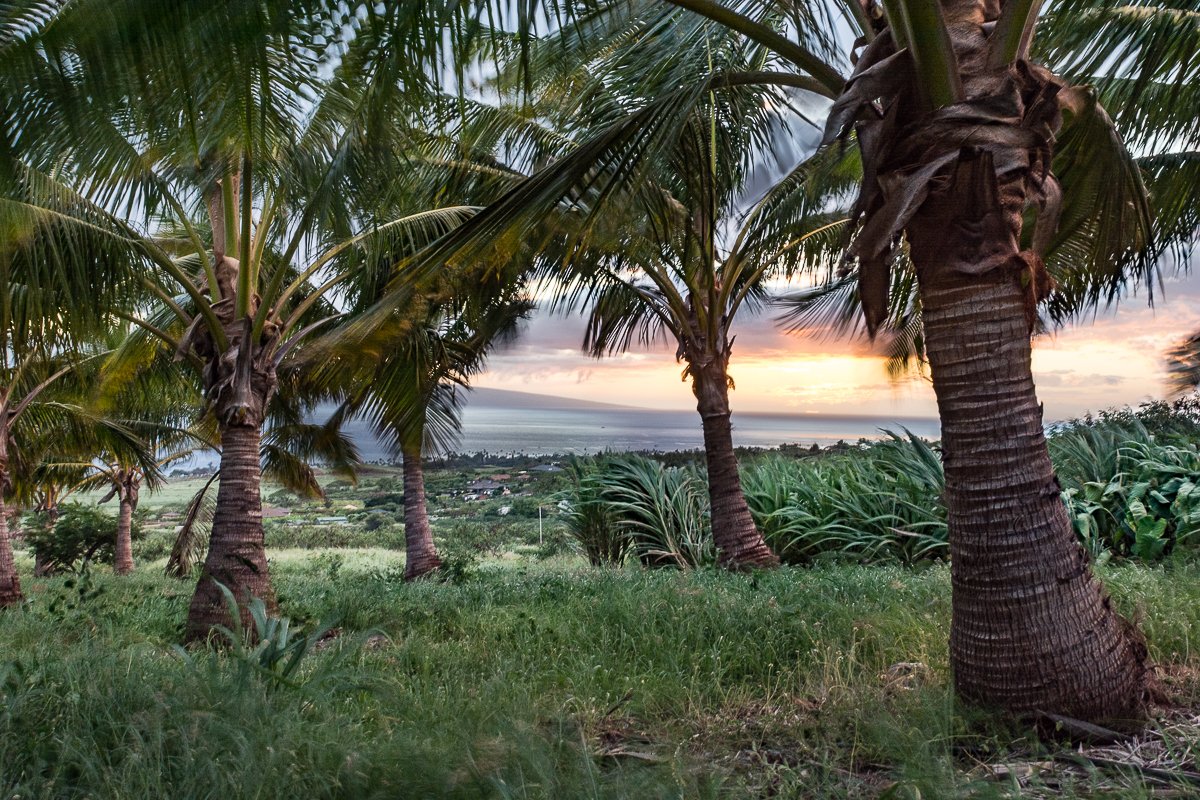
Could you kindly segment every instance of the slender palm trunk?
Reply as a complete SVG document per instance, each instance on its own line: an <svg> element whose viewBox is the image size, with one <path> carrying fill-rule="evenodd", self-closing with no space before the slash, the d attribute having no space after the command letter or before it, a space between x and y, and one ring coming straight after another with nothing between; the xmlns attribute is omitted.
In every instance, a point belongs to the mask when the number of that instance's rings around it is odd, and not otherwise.
<svg viewBox="0 0 1200 800"><path fill-rule="evenodd" d="M0 408L0 608L16 604L24 599L15 565L15 561L9 529L6 502L6 495L11 487L11 478L8 471L8 449L9 441L8 414L6 408ZM0 402L6 401L8 397L8 390L0 390Z"/></svg>
<svg viewBox="0 0 1200 800"><path fill-rule="evenodd" d="M240 606L243 627L250 631L249 601L256 597L263 600L272 615L278 611L269 573L264 545L260 490L260 431L257 425L223 424L221 432L222 450L217 502L208 552L189 611L186 628L186 638L190 643L207 641L215 625L229 625L231 621L225 600L215 582L221 583L232 591Z"/></svg>
<svg viewBox="0 0 1200 800"><path fill-rule="evenodd" d="M1104 589L1092 575L1086 553L1075 539L1048 453L1031 371L1030 320L1033 270L1021 256L998 262L996 256L1019 239L1024 196L1020 176L998 188L986 179L991 161L965 153L945 188L931 196L908 227L912 258L918 269L928 357L941 418L953 584L951 660L956 689L968 700L1017 712L1048 711L1088 720L1126 720L1140 716L1146 685L1145 647L1130 625L1116 614Z"/></svg>
<svg viewBox="0 0 1200 800"><path fill-rule="evenodd" d="M745 569L778 566L779 560L763 539L752 518L741 486L737 460L733 447L728 394L729 380L723 363L716 359L704 368L692 366L693 391L697 399L697 408L702 420L710 499L712 531L720 565L733 569Z"/></svg>
<svg viewBox="0 0 1200 800"><path fill-rule="evenodd" d="M0 608L19 603L24 599L15 565L14 555L9 531L7 511L2 490L0 490Z"/></svg>
<svg viewBox="0 0 1200 800"><path fill-rule="evenodd" d="M131 539L133 507L133 500L127 494L123 494L120 501L114 559L114 571L119 575L130 574L134 568Z"/></svg>
<svg viewBox="0 0 1200 800"><path fill-rule="evenodd" d="M424 483L422 457L419 448L408 448L403 453L404 507L404 523L406 554L405 580L413 580L433 572L442 565L435 546L428 517Z"/></svg>

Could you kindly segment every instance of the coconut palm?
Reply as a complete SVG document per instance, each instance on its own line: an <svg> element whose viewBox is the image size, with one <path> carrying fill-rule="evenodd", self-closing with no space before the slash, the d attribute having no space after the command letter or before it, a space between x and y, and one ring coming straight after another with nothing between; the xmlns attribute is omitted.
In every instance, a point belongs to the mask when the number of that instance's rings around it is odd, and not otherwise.
<svg viewBox="0 0 1200 800"><path fill-rule="evenodd" d="M657 18L600 17L531 51L534 91L514 80L526 105L476 108L458 146L479 138L508 157L503 164L464 166L455 187L489 185L493 193L509 192L482 220L464 225L464 238L449 237L419 263L427 265L442 257L465 264L480 256L470 239L483 230L487 249L504 237L505 226L516 226L541 248L535 271L554 311L567 314L582 312L589 318L583 348L596 357L663 340L672 343L694 393L704 433L713 532L721 564L737 570L779 563L754 525L742 493L731 429L729 363L736 317L755 311L772 281L790 276L821 243L836 240L836 230L803 185L814 176L797 176L790 185L806 200L781 203L782 192L771 193L757 203L744 186L758 163L787 158L789 125L810 125L794 107L790 90L811 87L809 79L768 69L767 51L702 21L676 14L666 26ZM605 155L632 130L629 119L662 126L657 147L635 165ZM618 43L652 38L663 54L651 79L628 71L629 52ZM845 187L849 158L837 153L809 166L825 181ZM524 179L523 171L556 162L556 166ZM811 222L810 236L794 235Z"/></svg>
<svg viewBox="0 0 1200 800"><path fill-rule="evenodd" d="M61 479L50 476L45 463L63 450L98 452L105 449L125 454L131 463L144 470L153 470L153 461L140 440L130 428L79 404L80 386L73 380L79 361L29 354L9 376L0 403L0 607L17 603L23 598L15 565L8 526L8 501L12 498L28 507L39 506L53 518L65 491Z"/></svg>
<svg viewBox="0 0 1200 800"><path fill-rule="evenodd" d="M971 700L1020 712L1042 710L1095 719L1139 715L1145 698L1147 653L1132 628L1116 615L1073 537L1050 465L1030 369L1030 331L1051 285L1044 261L1052 244L1074 257L1074 274L1111 276L1079 281L1085 292L1151 273L1155 257L1154 222L1140 174L1093 92L1066 83L1028 59L1040 3L972 0L800 3L783 8L757 0L727 6L708 0L670 0L765 50L764 64L793 77L791 85L834 100L818 160L852 149L862 165L861 189L849 221L849 252L867 325L874 331L887 316L894 263L907 257L915 270L923 334L942 420L954 581L951 657L957 689ZM428 257L433 263L469 252L472 236L493 232L562 202L573 203L590 232L610 209L600 201L639 181L687 119L687 99L749 83L782 83L773 70L760 77L713 72L703 79L676 82L534 176L445 239ZM1135 61L1186 63L1187 34L1152 49L1135 23L1123 27L1114 48ZM862 35L853 71L845 70L822 27L821 6L836 10ZM663 42L635 30L624 39L626 59L658 77ZM1109 14L1113 3L1066 0L1055 7L1066 24L1083 13ZM677 15L636 5L635 24L661 34ZM591 4L578 15L593 24L607 12ZM1178 79L1149 70L1154 90ZM802 216L780 214L784 225L793 227ZM812 170L806 161L786 181ZM778 196L781 207L803 193Z"/></svg>
<svg viewBox="0 0 1200 800"><path fill-rule="evenodd" d="M7 193L28 217L54 219L53 241L60 251L94 242L125 255L152 301L127 308L125 316L172 348L184 366L196 370L221 444L221 475L208 555L188 616L187 639L200 640L229 619L217 582L227 585L246 609L250 597L260 597L272 611L275 603L262 541L260 467L263 428L285 359L332 310L322 299L347 276L329 268L343 252L367 245L383 231L455 224L454 209L366 229L345 210L359 180L397 166L374 159L399 135L394 107L403 104L425 78L428 53L441 47L440 19L417 18L391 6L350 17L337 3L278 1L162 4L127 0L121 2L35 3L19 8L28 18L0 65L0 77L14 92L5 109L11 130L20 130Z"/></svg>
<svg viewBox="0 0 1200 800"><path fill-rule="evenodd" d="M395 333L380 340L383 351L346 353L326 366L338 374L330 376L347 387L348 398L339 413L368 419L378 439L403 459L406 581L429 574L441 566L427 512L423 467L424 458L453 444L460 430L462 405L472 377L484 369L489 352L515 334L517 324L533 308L521 281L477 270L470 274L444 275L421 293L412 293L404 307L396 310Z"/></svg>
<svg viewBox="0 0 1200 800"><path fill-rule="evenodd" d="M341 428L342 419L336 414L322 421L318 418L331 399L326 394L314 390L293 364L289 364L281 376L280 389L272 396L263 428L259 458L262 482L279 486L299 497L325 500L314 465L320 464L332 474L351 481L356 480L360 458L356 447ZM222 472L218 468L189 500L166 566L167 575L179 578L191 577L195 566L203 562L209 549L216 507L213 489L218 488ZM204 451L220 453L220 445L206 441Z"/></svg>

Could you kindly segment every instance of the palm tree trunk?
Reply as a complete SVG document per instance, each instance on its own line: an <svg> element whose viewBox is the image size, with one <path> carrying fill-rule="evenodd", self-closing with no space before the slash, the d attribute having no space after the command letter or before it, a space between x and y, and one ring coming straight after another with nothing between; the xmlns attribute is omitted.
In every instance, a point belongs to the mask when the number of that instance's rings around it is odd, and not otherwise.
<svg viewBox="0 0 1200 800"><path fill-rule="evenodd" d="M11 487L11 477L8 471L9 464L8 455L9 438L8 415L6 406L0 409L0 608L20 603L24 599L15 565L15 561L9 529L5 496ZM8 400L8 391L0 388L0 403Z"/></svg>
<svg viewBox="0 0 1200 800"><path fill-rule="evenodd" d="M433 572L442 565L435 546L428 517L424 483L422 457L419 448L408 448L403 453L404 509L404 523L406 554L405 580L413 580Z"/></svg>
<svg viewBox="0 0 1200 800"><path fill-rule="evenodd" d="M957 691L968 700L1016 712L1049 711L1082 719L1115 721L1140 717L1146 689L1146 649L1135 630L1112 609L1109 597L1091 572L1086 553L1075 538L1050 461L1031 371L1030 320L1033 276L1022 255L996 260L1019 237L1024 196L1020 176L998 188L986 179L991 162L966 153L945 189L930 196L908 227L911 254L919 275L927 351L941 418L952 570L951 664Z"/></svg>
<svg viewBox="0 0 1200 800"><path fill-rule="evenodd" d="M13 549L9 532L7 510L2 491L0 491L0 608L20 603L24 599L15 565Z"/></svg>
<svg viewBox="0 0 1200 800"><path fill-rule="evenodd" d="M229 626L231 621L225 600L215 582L219 582L232 591L240 606L243 628L252 632L249 603L255 596L265 602L269 613L277 613L278 609L269 575L264 543L261 506L260 431L257 425L223 424L221 431L222 450L217 502L208 552L195 594L190 605L186 628L186 640L190 642L207 642L215 625Z"/></svg>
<svg viewBox="0 0 1200 800"><path fill-rule="evenodd" d="M741 486L737 460L733 447L728 394L729 379L723 363L716 359L705 367L692 366L693 391L697 399L697 407L702 420L710 500L712 531L719 564L730 569L746 569L778 566L779 560L763 539L752 518Z"/></svg>
<svg viewBox="0 0 1200 800"><path fill-rule="evenodd" d="M114 567L115 574L124 575L132 572L134 568L131 539L133 504L132 498L122 495L120 502L115 546Z"/></svg>

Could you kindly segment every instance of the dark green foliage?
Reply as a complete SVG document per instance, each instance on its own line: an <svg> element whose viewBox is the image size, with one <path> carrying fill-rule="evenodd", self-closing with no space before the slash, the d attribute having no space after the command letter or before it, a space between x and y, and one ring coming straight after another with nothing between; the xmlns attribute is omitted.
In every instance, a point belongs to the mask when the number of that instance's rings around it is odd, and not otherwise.
<svg viewBox="0 0 1200 800"><path fill-rule="evenodd" d="M948 551L945 509L940 500L943 478L939 456L928 443L912 435L892 435L884 441L826 457L796 461L779 457L763 459L743 470L743 484L749 506L768 543L785 563L804 564L821 557L845 557L867 562L895 560L906 563L945 556Z"/></svg>
<svg viewBox="0 0 1200 800"><path fill-rule="evenodd" d="M368 532L372 532L391 525L394 523L395 519L392 515L380 512L375 512L368 515L363 523L364 530Z"/></svg>
<svg viewBox="0 0 1200 800"><path fill-rule="evenodd" d="M908 563L945 558L949 551L940 456L936 446L906 432L879 441L839 446L818 454L764 454L743 463L742 482L750 509L764 537L785 563L810 564L819 559L847 559L865 563L893 562ZM1050 450L1077 533L1092 555L1101 559L1117 556L1152 562L1200 542L1200 401L1189 397L1174 403L1150 402L1136 409L1117 409L1059 425L1049 436ZM707 563L711 547L703 472L691 466L668 467L651 458L630 455L601 457L573 464L567 528L593 564L621 562L628 551L648 565L692 566ZM604 547L620 555L620 559L603 558Z"/></svg>
<svg viewBox="0 0 1200 800"><path fill-rule="evenodd" d="M160 528L159 529L147 530L139 537L135 537L133 544L133 554L136 562L151 561L166 557L170 554L177 537L173 528Z"/></svg>
<svg viewBox="0 0 1200 800"><path fill-rule="evenodd" d="M636 455L604 456L589 462L574 462L570 468L575 486L566 494L570 508L566 516L569 531L594 565L604 564L619 565L631 554L648 566L696 567L714 563L715 557L709 519L707 489L703 473L694 467L669 467L654 459Z"/></svg>
<svg viewBox="0 0 1200 800"><path fill-rule="evenodd" d="M62 507L56 522L52 523L46 514L34 514L27 518L25 534L26 542L49 572L77 571L82 561L112 563L117 524L114 516L93 506L79 503L70 503ZM141 536L140 526L135 518L132 535L135 540Z"/></svg>
<svg viewBox="0 0 1200 800"><path fill-rule="evenodd" d="M1194 404L1183 413L1174 412L1164 404L1149 404L1134 412L1116 412L1074 422L1051 436L1050 444L1076 531L1094 557L1104 560L1114 555L1154 561L1178 549L1196 544L1200 525L1200 453L1196 445Z"/></svg>
<svg viewBox="0 0 1200 800"><path fill-rule="evenodd" d="M517 527L510 524L471 522L460 522L454 524L438 537L439 551L443 552L472 554L476 559L483 557L499 557L505 554L518 539L520 535Z"/></svg>
<svg viewBox="0 0 1200 800"><path fill-rule="evenodd" d="M394 510L403 506L403 493L388 493L369 496L364 502L364 508L389 508Z"/></svg>
<svg viewBox="0 0 1200 800"><path fill-rule="evenodd" d="M630 547L630 538L603 494L605 483L603 478L608 461L607 456L588 460L571 460L567 471L573 483L572 487L566 494L567 509L564 516L568 531L593 566L619 566L624 563Z"/></svg>

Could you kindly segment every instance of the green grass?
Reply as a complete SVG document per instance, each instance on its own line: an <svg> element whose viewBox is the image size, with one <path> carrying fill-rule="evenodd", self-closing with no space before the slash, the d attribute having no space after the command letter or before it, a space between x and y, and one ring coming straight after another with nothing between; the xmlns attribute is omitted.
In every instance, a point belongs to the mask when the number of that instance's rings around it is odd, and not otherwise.
<svg viewBox="0 0 1200 800"><path fill-rule="evenodd" d="M399 582L395 552L360 550L273 552L274 576L284 613L312 630L318 620L340 617L344 635L305 660L298 687L279 686L237 669L232 657L200 654L189 667L174 650L192 586L160 577L157 565L145 565L125 580L100 571L85 582L102 592L86 601L66 578L24 579L30 603L0 618L0 797L516 797L1005 797L1031 791L984 780L970 770L984 760L1046 758L1028 732L957 710L948 688L946 655L949 609L948 569L831 565L746 576L700 571L592 570L571 562L484 564L478 576L459 585ZM1200 618L1200 568L1177 563L1168 567L1114 567L1105 571L1121 609L1139 617L1160 662L1188 666ZM1065 796L1091 796L1103 785L1117 797L1150 796L1137 779L1081 774L1063 779Z"/></svg>

